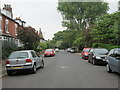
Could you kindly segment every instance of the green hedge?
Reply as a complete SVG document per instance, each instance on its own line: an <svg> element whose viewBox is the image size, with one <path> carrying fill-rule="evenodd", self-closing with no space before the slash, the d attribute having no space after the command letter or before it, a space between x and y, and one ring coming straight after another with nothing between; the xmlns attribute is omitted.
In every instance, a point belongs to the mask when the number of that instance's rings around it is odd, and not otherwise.
<svg viewBox="0 0 120 90"><path fill-rule="evenodd" d="M2 58L3 60L8 58L8 57L11 53L12 52L18 50L18 48L14 42L6 41L2 41Z"/></svg>
<svg viewBox="0 0 120 90"><path fill-rule="evenodd" d="M97 48L105 48L109 50L113 49L114 48L120 48L120 46L111 45L109 44L98 43L94 43L93 42L92 47Z"/></svg>

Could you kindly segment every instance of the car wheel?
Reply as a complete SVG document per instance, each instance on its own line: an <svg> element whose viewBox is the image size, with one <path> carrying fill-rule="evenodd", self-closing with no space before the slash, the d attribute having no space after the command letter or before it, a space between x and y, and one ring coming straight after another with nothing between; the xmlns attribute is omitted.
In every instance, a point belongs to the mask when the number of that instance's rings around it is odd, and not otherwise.
<svg viewBox="0 0 120 90"><path fill-rule="evenodd" d="M106 67L107 72L111 73L112 71L110 68L109 64L107 64Z"/></svg>
<svg viewBox="0 0 120 90"><path fill-rule="evenodd" d="M32 69L31 72L32 74L36 73L36 65L34 64Z"/></svg>
<svg viewBox="0 0 120 90"><path fill-rule="evenodd" d="M92 64L95 65L98 63L93 59L93 60Z"/></svg>
<svg viewBox="0 0 120 90"><path fill-rule="evenodd" d="M42 59L42 66L41 64L40 68L44 68L44 61Z"/></svg>
<svg viewBox="0 0 120 90"><path fill-rule="evenodd" d="M10 76L11 76L13 72L8 70L7 71L7 75Z"/></svg>
<svg viewBox="0 0 120 90"><path fill-rule="evenodd" d="M91 62L88 58L88 63L92 63Z"/></svg>

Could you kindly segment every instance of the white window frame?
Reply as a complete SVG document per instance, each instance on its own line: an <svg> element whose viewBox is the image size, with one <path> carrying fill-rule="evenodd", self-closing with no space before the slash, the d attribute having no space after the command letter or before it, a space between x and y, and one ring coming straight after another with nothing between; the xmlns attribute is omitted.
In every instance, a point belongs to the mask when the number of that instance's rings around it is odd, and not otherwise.
<svg viewBox="0 0 120 90"><path fill-rule="evenodd" d="M5 22L5 32L8 33L9 33L8 28L9 30L9 25L8 27L9 23L9 20L6 19Z"/></svg>
<svg viewBox="0 0 120 90"><path fill-rule="evenodd" d="M2 31L2 16L0 14L0 31Z"/></svg>

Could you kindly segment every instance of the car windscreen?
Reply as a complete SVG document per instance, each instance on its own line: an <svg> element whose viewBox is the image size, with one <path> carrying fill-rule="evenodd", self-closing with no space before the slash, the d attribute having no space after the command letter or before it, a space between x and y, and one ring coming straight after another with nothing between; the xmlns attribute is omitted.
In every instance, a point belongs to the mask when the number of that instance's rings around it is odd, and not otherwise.
<svg viewBox="0 0 120 90"><path fill-rule="evenodd" d="M89 52L90 49L85 49L82 51L86 52Z"/></svg>
<svg viewBox="0 0 120 90"><path fill-rule="evenodd" d="M95 54L105 55L109 52L108 51L107 49L94 49Z"/></svg>
<svg viewBox="0 0 120 90"><path fill-rule="evenodd" d="M17 59L28 58L28 53L26 52L13 52L9 57L9 59Z"/></svg>
<svg viewBox="0 0 120 90"><path fill-rule="evenodd" d="M46 52L50 52L54 50L51 49L47 49Z"/></svg>

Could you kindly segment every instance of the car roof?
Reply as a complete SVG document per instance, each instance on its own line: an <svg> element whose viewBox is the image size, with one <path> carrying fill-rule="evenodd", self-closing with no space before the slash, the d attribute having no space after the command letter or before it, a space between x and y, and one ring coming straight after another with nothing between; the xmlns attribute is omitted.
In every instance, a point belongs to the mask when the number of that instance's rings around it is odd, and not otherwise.
<svg viewBox="0 0 120 90"><path fill-rule="evenodd" d="M105 48L92 48L95 49L107 49Z"/></svg>
<svg viewBox="0 0 120 90"><path fill-rule="evenodd" d="M91 49L91 47L86 47L83 49Z"/></svg>
<svg viewBox="0 0 120 90"><path fill-rule="evenodd" d="M19 51L13 51L16 52L26 52L35 51L33 50L23 50Z"/></svg>
<svg viewBox="0 0 120 90"><path fill-rule="evenodd" d="M120 50L120 48L113 48L115 49L110 49L113 50Z"/></svg>

